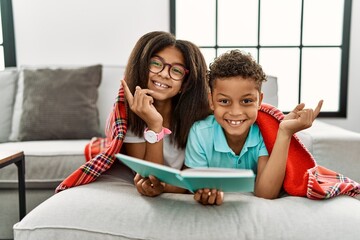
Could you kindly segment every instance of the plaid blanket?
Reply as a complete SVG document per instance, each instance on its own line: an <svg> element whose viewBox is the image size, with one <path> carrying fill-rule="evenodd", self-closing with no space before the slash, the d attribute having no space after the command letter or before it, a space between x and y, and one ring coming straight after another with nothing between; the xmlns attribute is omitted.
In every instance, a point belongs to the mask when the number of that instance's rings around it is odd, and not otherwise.
<svg viewBox="0 0 360 240"><path fill-rule="evenodd" d="M111 167L115 160L115 156L114 155L120 151L127 129L127 120L126 107L123 88L120 88L116 101L113 107L113 110L110 114L107 120L107 125L105 129L107 139L99 139L93 138L88 145L85 150L85 157L88 158L87 162L69 176L56 188L55 193L72 187L89 183L95 181L100 175ZM91 148L92 152L87 152L86 150Z"/></svg>
<svg viewBox="0 0 360 240"><path fill-rule="evenodd" d="M287 162L286 171L283 187L289 195L307 197L311 199L326 199L341 195L357 196L360 192L360 184L340 174L318 165L311 154L294 134L291 140ZM85 149L85 155L87 162L69 176L56 188L55 192L76 186L86 184L96 180L101 174L111 167L115 160L114 155L120 151L127 129L127 123L126 106L124 96L124 92L121 87L112 112L107 120L106 133L107 138L93 138ZM273 106L266 104L262 104L258 114L257 123L263 136L265 144L270 154L272 151L275 141L280 121L284 118L284 114Z"/></svg>
<svg viewBox="0 0 360 240"><path fill-rule="evenodd" d="M305 196L311 199L326 199L341 195L357 196L360 192L360 184L346 177L339 173L330 170L322 166L316 164L315 160L311 154L300 141L295 134L291 139L286 168L286 172L283 187L286 192L290 195L297 196ZM257 123L263 136L265 144L270 154L274 145L279 125L279 123L284 117L283 113L273 106L263 103L258 114Z"/></svg>

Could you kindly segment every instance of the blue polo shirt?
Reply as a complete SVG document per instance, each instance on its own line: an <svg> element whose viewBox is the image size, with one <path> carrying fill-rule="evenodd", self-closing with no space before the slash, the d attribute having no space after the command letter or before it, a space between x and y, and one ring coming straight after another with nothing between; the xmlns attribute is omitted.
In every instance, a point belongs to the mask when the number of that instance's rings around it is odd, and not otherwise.
<svg viewBox="0 0 360 240"><path fill-rule="evenodd" d="M256 175L257 171L257 164L259 156L268 156L268 152L265 146L260 130L256 123L250 127L249 133L242 150L241 150L240 155L236 155L228 145L227 142L226 137L222 128L216 121L214 116L210 115L205 119L194 123L190 131L185 152L185 165L190 168L203 167L233 168L248 169L252 169Z"/></svg>

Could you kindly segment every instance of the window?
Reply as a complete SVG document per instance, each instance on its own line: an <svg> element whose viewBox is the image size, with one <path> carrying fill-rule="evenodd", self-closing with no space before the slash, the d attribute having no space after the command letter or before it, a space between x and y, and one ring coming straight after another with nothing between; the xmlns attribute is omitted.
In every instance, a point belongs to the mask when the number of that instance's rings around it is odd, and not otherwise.
<svg viewBox="0 0 360 240"><path fill-rule="evenodd" d="M222 53L231 49L240 49L250 53L262 66L266 74L277 76L279 85L279 109L285 112L291 111L295 105L303 101L310 107L315 107L320 98L325 100L320 117L346 117L347 98L348 66L351 8L352 0L260 0L256 1L238 0L183 0L179 1L170 0L171 30L178 38L190 40L200 47L208 63Z"/></svg>
<svg viewBox="0 0 360 240"><path fill-rule="evenodd" d="M1 9L0 13L1 17L0 20L1 21L0 28L0 70L3 70L5 67L16 66L15 46L14 35L13 17L12 12L12 7L11 0L0 0L0 9Z"/></svg>

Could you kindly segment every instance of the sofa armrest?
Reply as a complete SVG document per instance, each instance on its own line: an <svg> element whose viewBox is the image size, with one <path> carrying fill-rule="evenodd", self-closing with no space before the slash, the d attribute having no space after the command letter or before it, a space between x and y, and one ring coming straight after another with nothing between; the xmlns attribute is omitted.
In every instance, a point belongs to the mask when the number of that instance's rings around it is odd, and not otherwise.
<svg viewBox="0 0 360 240"><path fill-rule="evenodd" d="M315 120L311 128L302 131L296 134L312 154L316 160L317 164L342 174L350 178L355 181L360 182L360 134L323 122L319 120Z"/></svg>

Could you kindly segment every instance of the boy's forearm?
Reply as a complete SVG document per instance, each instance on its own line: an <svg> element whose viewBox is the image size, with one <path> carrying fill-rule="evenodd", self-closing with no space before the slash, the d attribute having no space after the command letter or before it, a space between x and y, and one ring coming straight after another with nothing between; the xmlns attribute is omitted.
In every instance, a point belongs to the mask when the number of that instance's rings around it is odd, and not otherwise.
<svg viewBox="0 0 360 240"><path fill-rule="evenodd" d="M277 198L282 187L283 182L285 175L286 165L291 137L283 132L279 129L272 152L263 170L259 179L257 179L255 190L255 196L271 199Z"/></svg>

